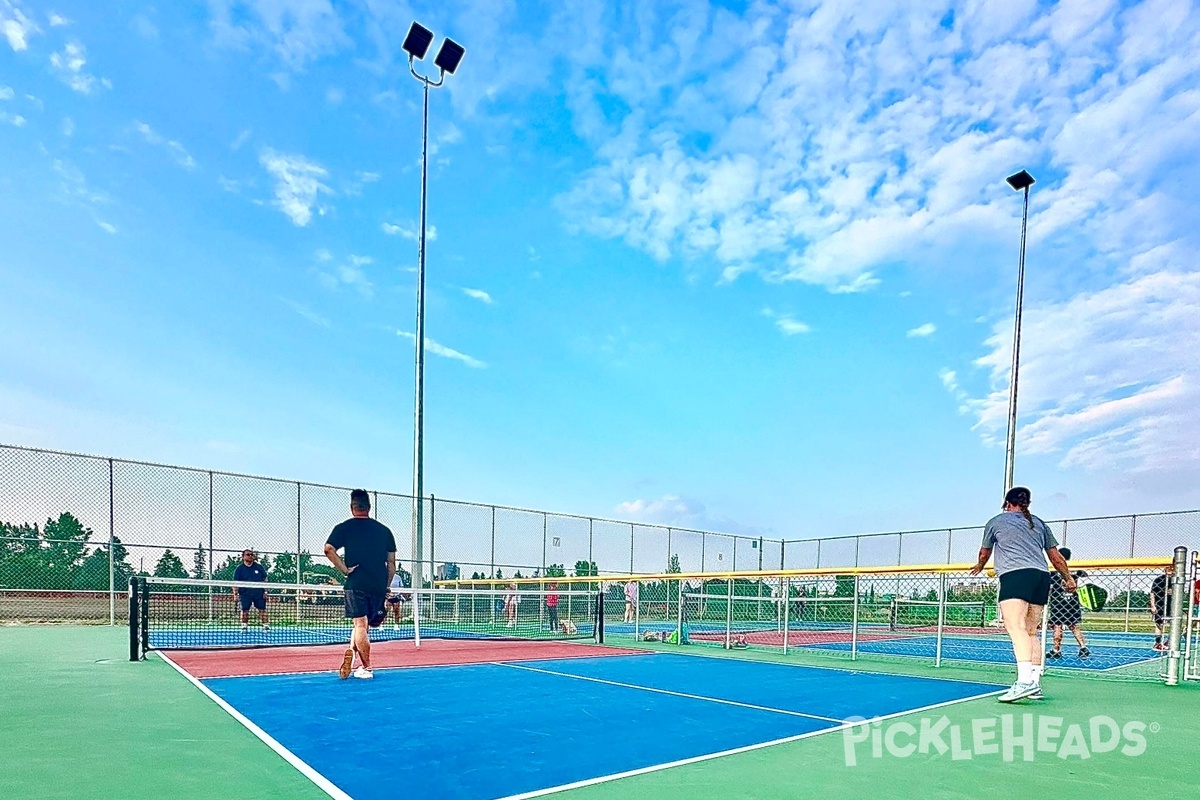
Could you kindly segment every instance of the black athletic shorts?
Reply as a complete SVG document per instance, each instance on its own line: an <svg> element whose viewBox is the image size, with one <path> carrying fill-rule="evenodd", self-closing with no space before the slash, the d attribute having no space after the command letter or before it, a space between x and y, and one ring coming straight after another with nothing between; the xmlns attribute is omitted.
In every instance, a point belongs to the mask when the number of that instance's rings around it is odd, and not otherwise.
<svg viewBox="0 0 1200 800"><path fill-rule="evenodd" d="M266 597L264 592L249 590L241 590L238 596L239 604L242 611L248 612L252 606L260 611L266 609Z"/></svg>
<svg viewBox="0 0 1200 800"><path fill-rule="evenodd" d="M344 588L345 602L345 617L352 619L362 617L366 617L372 626L378 626L386 615L384 605L386 592L369 592L348 588Z"/></svg>
<svg viewBox="0 0 1200 800"><path fill-rule="evenodd" d="M1050 588L1050 574L1046 571L1033 568L1028 568L1011 571L1000 575L1000 581L998 601L1003 601L1009 599L1021 599L1033 605L1044 606L1048 603Z"/></svg>

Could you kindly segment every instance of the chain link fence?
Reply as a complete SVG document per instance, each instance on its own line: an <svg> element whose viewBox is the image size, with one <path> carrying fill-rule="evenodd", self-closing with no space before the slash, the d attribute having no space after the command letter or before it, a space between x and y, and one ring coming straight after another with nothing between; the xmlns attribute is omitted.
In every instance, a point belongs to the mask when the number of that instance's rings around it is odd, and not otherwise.
<svg viewBox="0 0 1200 800"><path fill-rule="evenodd" d="M244 548L255 549L274 582L322 584L340 580L321 552L330 529L348 515L349 488L12 446L0 445L0 621L119 623L124 617L130 576L230 580ZM423 574L434 580L710 572L959 563L974 561L982 534L980 527L790 540L707 531L430 498L425 501L424 553L413 554L411 495L374 491L372 513L394 531L402 565L420 559ZM1179 544L1200 550L1200 511L1051 522L1058 539L1085 559L1163 555Z"/></svg>

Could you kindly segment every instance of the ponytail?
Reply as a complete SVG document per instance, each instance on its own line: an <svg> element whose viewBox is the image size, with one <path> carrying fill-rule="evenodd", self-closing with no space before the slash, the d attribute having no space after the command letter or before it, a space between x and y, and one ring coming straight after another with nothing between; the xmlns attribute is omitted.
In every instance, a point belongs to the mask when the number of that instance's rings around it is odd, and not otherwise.
<svg viewBox="0 0 1200 800"><path fill-rule="evenodd" d="M1027 521L1031 530L1035 528L1033 518L1029 510L1029 506L1031 502L1031 492L1026 487L1014 487L1006 493L1005 502L1018 508Z"/></svg>

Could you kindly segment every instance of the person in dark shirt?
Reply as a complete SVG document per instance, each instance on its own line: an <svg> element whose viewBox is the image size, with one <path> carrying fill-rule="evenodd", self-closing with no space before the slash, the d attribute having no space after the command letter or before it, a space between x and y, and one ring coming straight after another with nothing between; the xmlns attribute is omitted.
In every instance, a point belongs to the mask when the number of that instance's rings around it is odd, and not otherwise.
<svg viewBox="0 0 1200 800"><path fill-rule="evenodd" d="M1077 593L1066 589L1062 576L1057 572L1051 575L1051 583L1049 599L1049 622L1053 635L1053 649L1047 652L1047 657L1051 659L1061 659L1061 650L1064 628L1070 630L1074 636L1079 647L1079 655L1081 659L1089 657L1090 653L1081 625L1082 619L1082 607ZM1063 547L1058 550L1064 561L1070 561L1071 549ZM1078 579L1086 576L1084 572L1076 572L1074 576Z"/></svg>
<svg viewBox="0 0 1200 800"><path fill-rule="evenodd" d="M390 584L396 572L396 547L394 537L390 529L370 517L370 500L367 491L356 489L351 492L351 518L334 527L324 547L325 554L346 579L344 588L345 616L353 620L354 627L349 648L345 652L338 676L344 679L353 674L356 678L371 679L369 628L381 625L387 613L384 606ZM356 653L361 663L356 670L353 665Z"/></svg>
<svg viewBox="0 0 1200 800"><path fill-rule="evenodd" d="M1165 617L1170 611L1170 604L1172 596L1171 578L1173 574L1173 569L1172 565L1166 565L1163 573L1154 579L1149 596L1150 612L1155 628L1155 637L1154 650L1162 652L1169 649L1168 645L1163 642L1164 624Z"/></svg>
<svg viewBox="0 0 1200 800"><path fill-rule="evenodd" d="M246 632L248 628L249 612L252 606L258 610L261 624L264 631L269 630L269 621L266 609L266 589L235 587L233 593L240 606L241 612L241 631ZM262 564L257 562L255 552L249 548L242 552L242 562L234 571L233 580L237 582L267 582L267 573Z"/></svg>

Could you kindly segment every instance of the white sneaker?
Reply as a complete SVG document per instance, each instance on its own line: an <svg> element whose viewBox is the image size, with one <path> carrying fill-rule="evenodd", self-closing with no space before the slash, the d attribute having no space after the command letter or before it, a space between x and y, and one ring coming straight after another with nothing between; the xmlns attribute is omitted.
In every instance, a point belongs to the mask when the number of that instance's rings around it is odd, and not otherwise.
<svg viewBox="0 0 1200 800"><path fill-rule="evenodd" d="M400 624L398 623L393 623L393 629L398 630L400 629Z"/></svg>
<svg viewBox="0 0 1200 800"><path fill-rule="evenodd" d="M269 631L270 629L270 625L268 624L263 624L262 626L262 630L265 631Z"/></svg>
<svg viewBox="0 0 1200 800"><path fill-rule="evenodd" d="M1039 685L1037 685L1034 693L1030 695L1028 699L1033 700L1044 700L1045 698L1039 683Z"/></svg>
<svg viewBox="0 0 1200 800"><path fill-rule="evenodd" d="M373 679L373 672L371 669L361 666L353 671L353 677L361 679Z"/></svg>
<svg viewBox="0 0 1200 800"><path fill-rule="evenodd" d="M1035 694L1040 693L1040 688L1038 684L1030 683L1023 683L1017 682L998 698L999 702L1006 703L1012 703L1021 699L1030 698Z"/></svg>
<svg viewBox="0 0 1200 800"><path fill-rule="evenodd" d="M241 627L241 631L244 633L248 631L248 627L246 624L242 624Z"/></svg>

